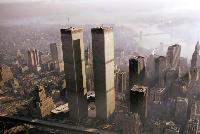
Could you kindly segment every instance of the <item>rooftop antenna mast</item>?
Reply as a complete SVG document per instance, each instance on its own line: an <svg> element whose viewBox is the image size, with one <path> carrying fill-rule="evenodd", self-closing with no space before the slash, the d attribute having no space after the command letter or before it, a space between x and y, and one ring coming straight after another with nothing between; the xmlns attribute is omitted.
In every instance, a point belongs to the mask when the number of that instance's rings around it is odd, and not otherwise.
<svg viewBox="0 0 200 134"><path fill-rule="evenodd" d="M68 22L68 26L70 26L70 18L68 16L67 20Z"/></svg>

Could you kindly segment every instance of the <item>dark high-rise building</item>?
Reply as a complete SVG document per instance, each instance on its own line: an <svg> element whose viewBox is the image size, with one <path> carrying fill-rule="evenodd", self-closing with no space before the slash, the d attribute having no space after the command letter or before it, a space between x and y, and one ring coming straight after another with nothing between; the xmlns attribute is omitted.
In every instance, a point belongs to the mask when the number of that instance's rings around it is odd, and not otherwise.
<svg viewBox="0 0 200 134"><path fill-rule="evenodd" d="M134 113L138 113L140 116L142 121L146 120L144 119L147 118L147 112L148 96L148 88L143 86L134 85L130 91L130 112Z"/></svg>
<svg viewBox="0 0 200 134"><path fill-rule="evenodd" d="M52 59L53 68L59 72L63 72L64 70L63 56L62 45L59 45L55 43L54 43L50 44L51 57Z"/></svg>
<svg viewBox="0 0 200 134"><path fill-rule="evenodd" d="M180 75L181 77L186 75L187 74L188 74L189 67L187 62L187 58L183 57L180 57Z"/></svg>
<svg viewBox="0 0 200 134"><path fill-rule="evenodd" d="M85 55L86 65L86 86L88 91L90 91L94 89L93 78L93 71L92 56L92 49L90 45L85 51Z"/></svg>
<svg viewBox="0 0 200 134"><path fill-rule="evenodd" d="M145 64L144 57L139 56L135 57L137 56L134 57L130 59L129 60L129 88L130 88L134 85L142 85L144 84L145 76Z"/></svg>
<svg viewBox="0 0 200 134"><path fill-rule="evenodd" d="M155 61L155 71L156 69L155 74L155 81L157 82L158 86L159 87L164 88L165 86L165 78L166 64L166 58L164 56L160 56L156 58Z"/></svg>
<svg viewBox="0 0 200 134"><path fill-rule="evenodd" d="M78 121L84 117L86 117L88 113L87 102L87 96L86 81L85 68L84 53L83 34L83 30L79 28L73 28L71 27L67 29L61 29L61 36L63 53L64 67L65 76L66 84L66 88L68 92L69 113L71 118L76 121Z"/></svg>
<svg viewBox="0 0 200 134"><path fill-rule="evenodd" d="M62 46L55 43L51 43L53 44L50 44L50 49L51 53L52 61L57 62L62 62L63 60L63 55Z"/></svg>
<svg viewBox="0 0 200 134"><path fill-rule="evenodd" d="M167 91L167 95L172 97L172 96L176 95L172 93L175 92L171 90L173 90L172 86L174 86L172 85L176 83L175 82L179 77L179 69L175 70L171 70L173 69L169 70L166 70L165 78L166 82L165 80L165 84ZM176 90L178 90L177 88Z"/></svg>
<svg viewBox="0 0 200 134"><path fill-rule="evenodd" d="M116 86L116 90L119 92L124 93L125 90L126 92L127 87L126 87L127 85L126 81L127 83L127 76L126 72L122 71L118 71L120 72L116 72L116 84L115 82Z"/></svg>
<svg viewBox="0 0 200 134"><path fill-rule="evenodd" d="M96 117L102 119L107 119L112 115L115 110L115 99L114 78L114 46L113 31L111 27L101 27L99 28L94 28L91 30L92 34L92 43L93 61L94 81L95 96L96 96L95 100L96 104Z"/></svg>
<svg viewBox="0 0 200 134"><path fill-rule="evenodd" d="M155 68L155 59L158 57L156 55L152 54L147 58L146 65L146 77L148 84L148 85L153 86L154 86L155 82L155 71L156 73Z"/></svg>
<svg viewBox="0 0 200 134"><path fill-rule="evenodd" d="M175 118L175 122L184 126L185 124L186 126L187 118L188 104L188 99L186 98L177 97L176 103Z"/></svg>

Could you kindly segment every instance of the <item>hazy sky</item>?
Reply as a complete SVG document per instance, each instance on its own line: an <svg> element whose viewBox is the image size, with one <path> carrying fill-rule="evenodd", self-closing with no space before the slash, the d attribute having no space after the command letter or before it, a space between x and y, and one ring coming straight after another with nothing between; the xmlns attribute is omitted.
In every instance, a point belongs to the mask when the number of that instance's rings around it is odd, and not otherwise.
<svg viewBox="0 0 200 134"><path fill-rule="evenodd" d="M165 14L182 14L180 15L186 14L192 12L196 12L200 10L199 5L200 5L200 1L198 0L0 0L0 3L27 3L29 2L33 4L37 2L39 11L40 11L41 5L46 6L48 5L50 9L54 10L55 12L62 11L67 11L69 7L70 9L80 13L85 14L85 13L92 14L92 12L96 12L110 14L118 13L118 15L122 17L123 13L130 13L129 15L133 14L134 15L143 15L147 14L154 15L163 13L163 18ZM22 9L26 7L21 7ZM46 8L48 7L44 7L42 8ZM52 8L55 7L55 9ZM56 7L61 7L59 8Z"/></svg>
<svg viewBox="0 0 200 134"><path fill-rule="evenodd" d="M68 17L69 17L71 23L77 23L81 24L88 23L103 23L126 24L133 24L140 23L140 25L147 22L149 23L162 22L168 22L172 20L177 23L180 21L183 23L186 21L198 21L200 8L199 9L200 1L198 0L0 0L0 17L0 22L3 22L5 20L11 20L11 24L13 21L13 19L24 22L23 18L28 23L32 22L34 17L35 21L43 23L42 21L45 20L45 23L55 23L63 21L65 24Z"/></svg>
<svg viewBox="0 0 200 134"><path fill-rule="evenodd" d="M49 21L62 21L60 20L66 21L67 17L70 17L71 23L121 23L132 24L133 22L137 22L154 21L152 22L159 21L168 21L172 19L186 20L195 19L199 19L199 15L200 7L199 9L200 1L198 0L0 0L1 11L0 16L0 20L6 19L21 18L19 19L28 18L39 17L43 17L43 19L49 19Z"/></svg>
<svg viewBox="0 0 200 134"><path fill-rule="evenodd" d="M184 51L189 49L193 51L195 43L200 37L200 10L199 6L200 4L200 0L0 0L0 24L66 24L68 16L70 19L70 23L81 24L91 24L96 23L100 24L109 23L116 24L120 24L128 26L133 29L138 33L142 30L145 33L152 33L165 32L169 33L168 37L159 37L155 38L151 37L146 42L151 45L145 45L145 47L154 47L158 45L162 41L167 43L181 41L183 45L183 53L184 55L188 55L187 51Z"/></svg>

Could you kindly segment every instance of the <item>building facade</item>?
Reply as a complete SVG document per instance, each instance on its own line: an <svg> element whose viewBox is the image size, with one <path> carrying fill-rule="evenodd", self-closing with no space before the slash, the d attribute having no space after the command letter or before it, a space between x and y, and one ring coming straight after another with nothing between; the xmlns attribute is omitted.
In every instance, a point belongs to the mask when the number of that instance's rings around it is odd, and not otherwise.
<svg viewBox="0 0 200 134"><path fill-rule="evenodd" d="M57 62L62 62L63 60L63 55L62 46L55 43L51 43L50 45L50 49L51 53L52 61Z"/></svg>
<svg viewBox="0 0 200 134"><path fill-rule="evenodd" d="M54 103L52 99L52 98L47 96L45 92L44 86L40 85L36 86L34 91L33 92L33 98L30 104L29 111L30 115L34 118L43 118L49 115L50 115L52 109L53 110L55 107Z"/></svg>
<svg viewBox="0 0 200 134"><path fill-rule="evenodd" d="M145 64L144 57L140 56L136 56L129 59L129 88L130 88L134 85L143 85L145 80Z"/></svg>
<svg viewBox="0 0 200 134"><path fill-rule="evenodd" d="M181 46L177 44L171 46L170 47L169 45L166 57L167 64L167 68L169 69L173 69L173 70L178 68L180 64L180 60Z"/></svg>
<svg viewBox="0 0 200 134"><path fill-rule="evenodd" d="M114 77L114 46L113 31L111 27L100 27L98 28L94 28L91 30L92 34L92 44L93 62L94 82L94 86L96 98L96 117L101 119L105 119L107 120L112 115L115 110L115 98Z"/></svg>
<svg viewBox="0 0 200 134"><path fill-rule="evenodd" d="M65 76L66 84L66 88L68 92L68 97L67 95L69 106L69 112L70 118L71 118L76 121L78 121L87 116L88 113L87 98L86 80L85 69L84 53L83 34L83 30L79 28L75 28L71 27L67 29L61 29L61 36L63 53L64 67Z"/></svg>
<svg viewBox="0 0 200 134"><path fill-rule="evenodd" d="M134 85L130 91L130 112L134 113L138 113L139 114L142 121L143 123L147 117L148 105L148 88L143 86Z"/></svg>

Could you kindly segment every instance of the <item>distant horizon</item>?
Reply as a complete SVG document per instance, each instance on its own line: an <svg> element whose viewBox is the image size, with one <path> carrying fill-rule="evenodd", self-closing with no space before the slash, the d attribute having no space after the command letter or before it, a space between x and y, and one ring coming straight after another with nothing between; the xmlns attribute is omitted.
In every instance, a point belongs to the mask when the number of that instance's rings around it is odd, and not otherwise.
<svg viewBox="0 0 200 134"><path fill-rule="evenodd" d="M191 58L191 54L192 54L197 41L200 40L200 27L199 20L200 22L199 7L200 1L196 0L175 0L177 1L170 0L166 0L162 1L158 0L123 0L125 1L117 0L112 0L108 1L104 0L87 0L83 1L77 0L8 0L0 0L0 25L45 25L51 24L56 25L65 25L69 23L77 25L92 24L113 24L126 26L134 31L139 34L142 30L144 34L147 33L166 33L169 35L161 36L153 36L150 38L145 38L143 48L154 48L161 42L168 44L179 42L181 42L182 48L182 56Z"/></svg>

